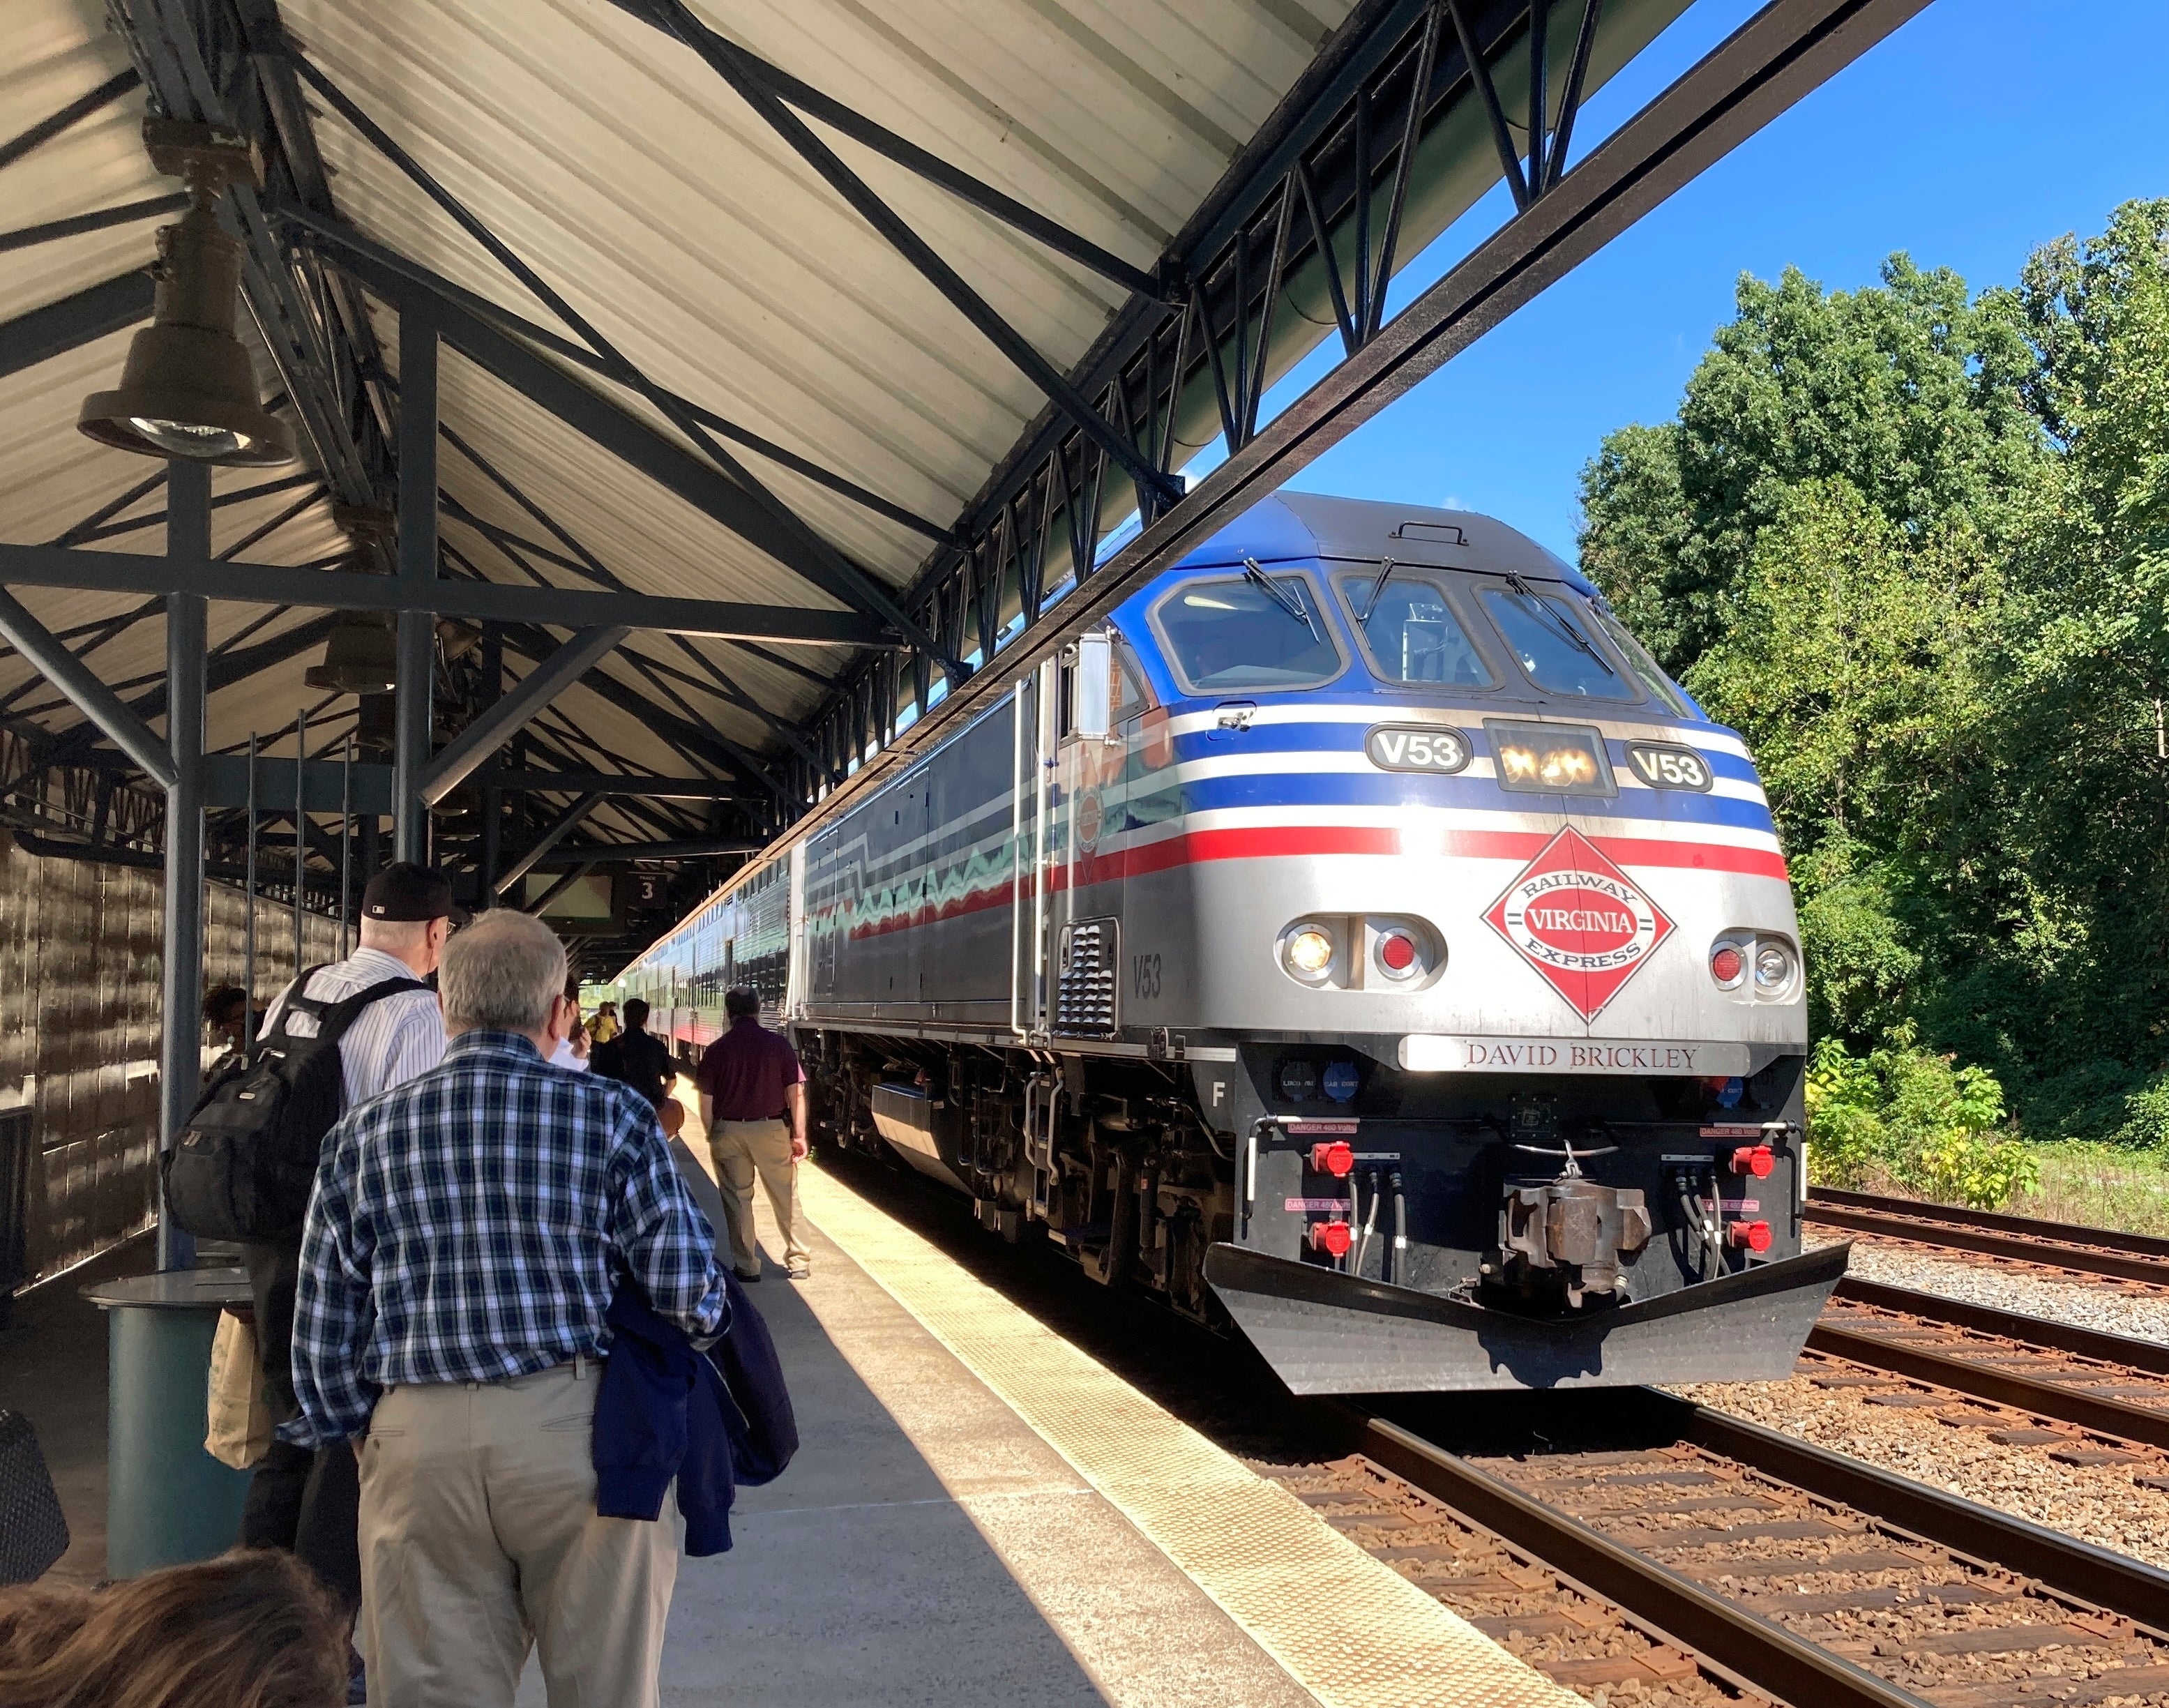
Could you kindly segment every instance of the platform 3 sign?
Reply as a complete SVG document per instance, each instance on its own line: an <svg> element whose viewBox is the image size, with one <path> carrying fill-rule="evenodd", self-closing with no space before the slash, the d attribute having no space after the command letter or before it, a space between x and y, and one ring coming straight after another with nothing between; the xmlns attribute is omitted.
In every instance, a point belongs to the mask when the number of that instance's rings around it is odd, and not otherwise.
<svg viewBox="0 0 2169 1708"><path fill-rule="evenodd" d="M1750 1072L1750 1047L1744 1043L1684 1040L1626 1040L1415 1034L1402 1038L1399 1052L1400 1066L1411 1072L1479 1072L1631 1075L1671 1077L1733 1077Z"/></svg>

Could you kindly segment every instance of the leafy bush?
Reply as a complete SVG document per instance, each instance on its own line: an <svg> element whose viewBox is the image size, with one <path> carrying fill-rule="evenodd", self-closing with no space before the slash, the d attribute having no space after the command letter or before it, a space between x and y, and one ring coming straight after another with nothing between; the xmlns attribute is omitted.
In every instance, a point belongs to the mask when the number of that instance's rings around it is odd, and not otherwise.
<svg viewBox="0 0 2169 1708"><path fill-rule="evenodd" d="M2124 1121L2113 1134L2113 1143L2149 1149L2169 1147L2169 1075L2165 1075L2129 1095L2124 1101Z"/></svg>
<svg viewBox="0 0 2169 1708"><path fill-rule="evenodd" d="M1910 1193L1979 1208L1995 1208L2038 1183L2038 1166L2027 1145L2001 1133L2006 1111L2002 1088L1991 1071L1977 1065L1958 1068L1953 1058L1916 1048L1910 1028L1902 1028L1888 1046L1855 1058L1836 1038L1819 1043L1809 1070L1807 1094L1812 1170L1819 1182L1856 1188L1879 1171Z"/></svg>

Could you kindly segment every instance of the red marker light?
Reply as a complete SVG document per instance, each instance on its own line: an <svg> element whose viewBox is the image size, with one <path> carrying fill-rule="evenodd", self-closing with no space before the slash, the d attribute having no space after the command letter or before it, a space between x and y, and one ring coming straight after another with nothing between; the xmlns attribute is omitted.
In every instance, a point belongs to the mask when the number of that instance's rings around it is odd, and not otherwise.
<svg viewBox="0 0 2169 1708"><path fill-rule="evenodd" d="M1772 1243L1772 1234L1769 1224L1762 1220L1751 1222L1728 1224L1727 1231L1730 1243L1735 1246L1743 1246L1756 1253L1767 1252Z"/></svg>
<svg viewBox="0 0 2169 1708"><path fill-rule="evenodd" d="M1322 1251L1336 1259L1346 1255L1352 1246L1352 1231L1350 1225L1344 1221L1335 1220L1319 1224L1314 1224L1308 1230L1308 1241L1314 1251Z"/></svg>
<svg viewBox="0 0 2169 1708"><path fill-rule="evenodd" d="M1345 1177L1351 1172L1354 1161L1352 1148L1344 1140L1315 1143L1311 1149L1308 1166L1313 1172L1329 1174L1335 1177Z"/></svg>
<svg viewBox="0 0 2169 1708"><path fill-rule="evenodd" d="M1380 963L1391 973L1405 973L1415 966L1417 958L1415 945L1410 937L1401 932L1389 932L1381 937L1378 952Z"/></svg>
<svg viewBox="0 0 2169 1708"><path fill-rule="evenodd" d="M1713 979L1722 986L1729 987L1740 980L1745 969L1745 962L1740 951L1731 944L1721 944L1711 953L1710 966Z"/></svg>
<svg viewBox="0 0 2169 1708"><path fill-rule="evenodd" d="M1769 1177L1774 1168L1774 1153L1768 1145L1736 1148L1731 1154L1730 1168L1735 1174L1750 1175L1757 1179Z"/></svg>

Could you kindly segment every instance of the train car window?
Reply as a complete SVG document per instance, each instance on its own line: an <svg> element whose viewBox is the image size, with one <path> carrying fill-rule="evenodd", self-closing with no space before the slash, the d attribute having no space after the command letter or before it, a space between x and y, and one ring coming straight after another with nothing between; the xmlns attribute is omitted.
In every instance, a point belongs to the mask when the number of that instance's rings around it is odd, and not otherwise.
<svg viewBox="0 0 2169 1708"><path fill-rule="evenodd" d="M1177 585L1154 606L1151 616L1175 675L1189 691L1202 696L1240 691L1271 691L1314 686L1340 675L1346 665L1315 584L1307 574L1260 572L1244 576L1189 581Z"/></svg>
<svg viewBox="0 0 2169 1708"><path fill-rule="evenodd" d="M1408 684L1435 684L1490 688L1496 684L1448 604L1443 588L1435 578L1404 567L1388 563L1338 578L1337 586L1373 668L1384 681Z"/></svg>
<svg viewBox="0 0 2169 1708"><path fill-rule="evenodd" d="M1592 613L1606 635L1651 697L1682 718L1694 715L1682 695L1634 637L1612 614L1601 606L1592 606Z"/></svg>
<svg viewBox="0 0 2169 1708"><path fill-rule="evenodd" d="M1520 665L1539 689L1559 695L1589 699L1632 702L1639 697L1635 686L1599 643L1584 610L1554 595L1535 591L1512 577L1508 586L1487 588L1484 595L1486 607Z"/></svg>

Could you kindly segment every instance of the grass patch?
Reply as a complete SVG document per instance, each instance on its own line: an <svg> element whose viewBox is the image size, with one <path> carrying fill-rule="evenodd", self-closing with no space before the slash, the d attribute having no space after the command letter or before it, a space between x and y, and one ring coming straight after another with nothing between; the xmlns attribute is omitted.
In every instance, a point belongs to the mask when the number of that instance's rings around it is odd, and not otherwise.
<svg viewBox="0 0 2169 1708"><path fill-rule="evenodd" d="M2009 1214L2169 1237L2169 1150L2134 1149L2095 1142L2072 1140L2029 1145L2040 1169L2038 1186L2015 1196L2006 1207Z"/></svg>

